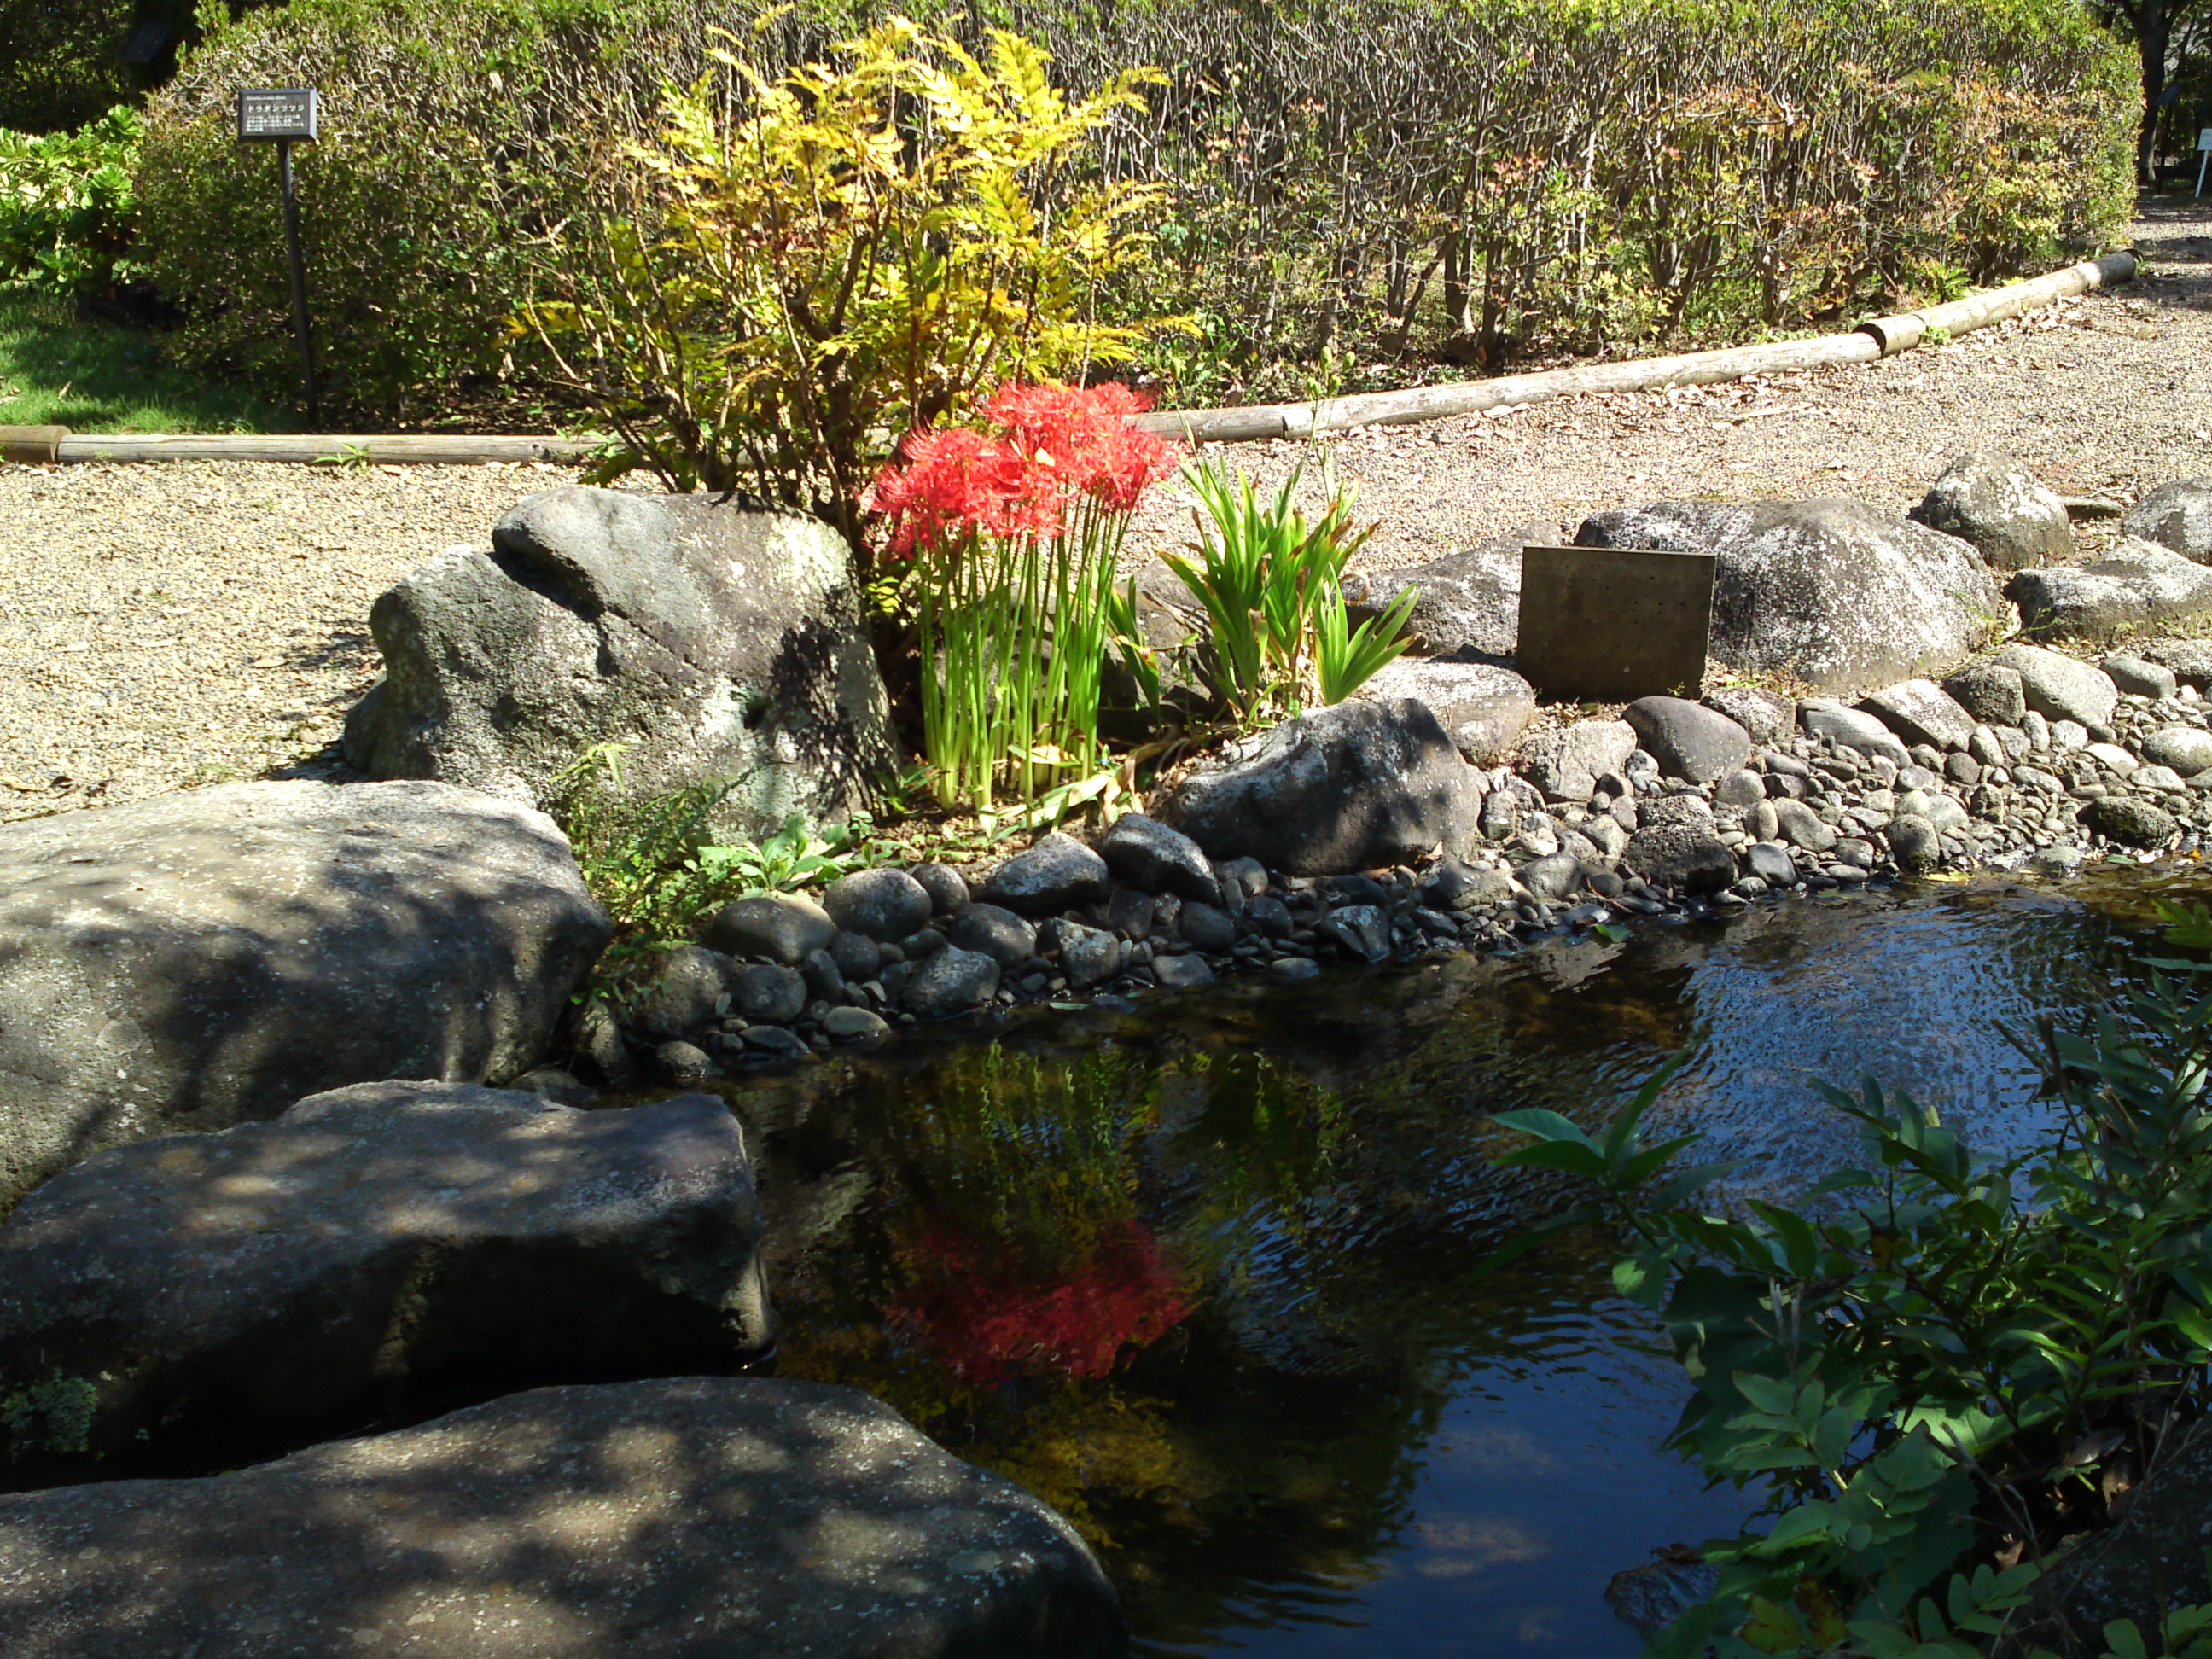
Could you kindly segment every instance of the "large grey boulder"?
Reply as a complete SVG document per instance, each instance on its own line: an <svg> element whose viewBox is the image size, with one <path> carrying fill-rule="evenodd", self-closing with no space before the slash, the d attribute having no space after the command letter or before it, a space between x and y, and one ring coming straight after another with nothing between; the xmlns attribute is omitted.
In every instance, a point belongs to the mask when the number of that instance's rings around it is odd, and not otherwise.
<svg viewBox="0 0 2212 1659"><path fill-rule="evenodd" d="M708 495L659 495L566 485L526 499L495 525L490 550L450 550L377 599L370 619L386 675L348 718L346 758L372 777L434 778L542 803L589 746L621 744L618 781L611 772L599 783L617 802L647 799L704 782L732 781L707 821L714 834L760 838L796 812L811 821L839 821L866 805L891 763L887 710L847 545L830 527L807 516Z"/></svg>
<svg viewBox="0 0 2212 1659"><path fill-rule="evenodd" d="M1407 656L1387 665L1370 679L1356 695L1365 701L1387 702L1409 697L1431 707L1469 763L1487 767L1509 753L1537 711L1534 689L1520 674L1495 665Z"/></svg>
<svg viewBox="0 0 2212 1659"><path fill-rule="evenodd" d="M550 819L530 808L442 784L402 782L344 787L292 781L233 785L0 826L0 1213L39 1182L99 1149L179 1129L211 1129L272 1115L308 1093L392 1076L501 1082L538 1062L577 982L609 938L608 919L585 887L567 842Z"/></svg>
<svg viewBox="0 0 2212 1659"><path fill-rule="evenodd" d="M1584 520L1575 539L1583 545L1712 553L1717 557L1709 655L1741 671L1794 674L1820 690L1859 690L1954 666L1989 638L2002 623L2004 605L1995 578L1968 544L1854 500L1730 502L1676 501L1597 513Z"/></svg>
<svg viewBox="0 0 2212 1659"><path fill-rule="evenodd" d="M2212 615L2212 569L2154 543L2126 538L2106 556L2087 564L2022 570L2010 579L2005 592L2020 609L2023 629L2033 635L2100 641L2154 626L2192 623Z"/></svg>
<svg viewBox="0 0 2212 1659"><path fill-rule="evenodd" d="M1510 657L1516 646L1522 548L1528 544L1555 544L1560 532L1557 526L1530 521L1463 550L1452 552L1425 564L1372 574L1350 573L1344 585L1351 617L1355 624L1384 611L1407 587L1418 594L1405 628L1420 653L1467 658Z"/></svg>
<svg viewBox="0 0 2212 1659"><path fill-rule="evenodd" d="M2122 529L2126 535L2160 544L2197 562L2212 562L2212 474L2167 483L2148 493L2124 517Z"/></svg>
<svg viewBox="0 0 2212 1659"><path fill-rule="evenodd" d="M1462 855L1479 838L1483 775L1466 763L1432 711L1415 701L1349 702L1302 715L1229 750L1221 764L1192 774L1157 808L1160 817L1186 833L1215 860L1254 857L1268 869L1294 875L1336 873L1410 862L1437 845Z"/></svg>
<svg viewBox="0 0 2212 1659"><path fill-rule="evenodd" d="M1070 1525L1010 1481L953 1459L878 1401L845 1388L803 1381L694 1377L521 1393L397 1432L317 1446L275 1462L206 1479L118 1481L0 1498L0 1648L13 1659L93 1659L98 1656L216 1659L1115 1659L1127 1647L1115 1592Z"/></svg>
<svg viewBox="0 0 2212 1659"><path fill-rule="evenodd" d="M2024 644L2014 644L2000 652L1994 659L1998 665L2013 669L2021 676L2023 694L2028 709L2052 720L2071 720L2086 726L2107 724L2118 702L2118 690L2110 678L2096 666L2053 651Z"/></svg>
<svg viewBox="0 0 2212 1659"><path fill-rule="evenodd" d="M1635 730L1641 747L1658 762L1662 775L1705 785L1742 768L1749 757L1753 740L1746 729L1729 716L1699 703L1672 696L1651 696L1631 702L1624 712L1625 721Z"/></svg>
<svg viewBox="0 0 2212 1659"><path fill-rule="evenodd" d="M2075 544L2069 519L2062 499L2013 458L1988 453L1969 453L1955 458L1937 478L1911 516L1930 527L1973 544L1985 563L1997 570L2014 571L2072 557Z"/></svg>
<svg viewBox="0 0 2212 1659"><path fill-rule="evenodd" d="M427 1399L592 1376L726 1370L765 1353L774 1332L759 1255L763 1224L741 1128L720 1099L700 1094L624 1109L576 1111L532 1094L454 1085L380 1082L304 1099L278 1120L204 1135L164 1137L100 1153L38 1188L0 1229L0 1397L58 1403L11 1414L0 1442L16 1479L109 1476L181 1455L206 1466L305 1444Z"/></svg>

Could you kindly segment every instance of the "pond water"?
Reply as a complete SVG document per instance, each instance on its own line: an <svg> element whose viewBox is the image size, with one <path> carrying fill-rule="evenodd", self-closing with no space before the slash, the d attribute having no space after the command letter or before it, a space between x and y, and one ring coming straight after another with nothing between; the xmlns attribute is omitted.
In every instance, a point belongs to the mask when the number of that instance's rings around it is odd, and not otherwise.
<svg viewBox="0 0 2212 1659"><path fill-rule="evenodd" d="M1550 941L1511 959L1459 958L1328 976L1300 986L1226 985L1121 1010L1035 1011L992 1027L948 1026L887 1054L723 1086L750 1125L770 1224L784 1374L848 1382L884 1396L954 1452L1009 1474L1079 1521L1121 1589L1142 1654L1633 1656L1641 1643L1601 1600L1607 1578L1664 1545L1731 1530L1741 1508L1659 1449L1684 1395L1637 1311L1610 1297L1599 1248L1566 1246L1486 1276L1476 1269L1517 1224L1566 1201L1557 1185L1493 1170L1494 1112L1541 1104L1594 1127L1663 1059L1690 1051L1651 1116L1655 1127L1704 1133L1697 1156L1753 1158L1737 1188L1789 1193L1851 1156L1856 1140L1810 1085L1870 1074L1935 1103L1979 1145L2014 1146L2045 1121L2031 1068L2002 1030L2106 993L2134 970L2154 894L2195 895L2202 877L2113 869L2061 888L1991 878L1808 901L1703 923L1647 926L1623 943Z"/></svg>

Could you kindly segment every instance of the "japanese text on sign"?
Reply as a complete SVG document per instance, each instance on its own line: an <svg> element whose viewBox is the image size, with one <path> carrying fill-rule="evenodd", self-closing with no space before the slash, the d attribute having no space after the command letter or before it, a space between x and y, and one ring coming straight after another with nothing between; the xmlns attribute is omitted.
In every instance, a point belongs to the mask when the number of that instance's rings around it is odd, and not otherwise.
<svg viewBox="0 0 2212 1659"><path fill-rule="evenodd" d="M314 141L318 136L319 100L313 88L284 88L281 89L241 89L238 94L238 137L240 141Z"/></svg>

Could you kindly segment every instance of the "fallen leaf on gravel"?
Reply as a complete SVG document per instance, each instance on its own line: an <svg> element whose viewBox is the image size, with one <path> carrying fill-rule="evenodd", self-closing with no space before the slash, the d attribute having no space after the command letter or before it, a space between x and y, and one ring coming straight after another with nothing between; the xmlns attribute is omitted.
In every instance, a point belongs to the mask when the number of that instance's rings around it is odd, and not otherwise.
<svg viewBox="0 0 2212 1659"><path fill-rule="evenodd" d="M264 657L253 659L248 665L257 669L274 669L283 665L281 659L274 657Z"/></svg>

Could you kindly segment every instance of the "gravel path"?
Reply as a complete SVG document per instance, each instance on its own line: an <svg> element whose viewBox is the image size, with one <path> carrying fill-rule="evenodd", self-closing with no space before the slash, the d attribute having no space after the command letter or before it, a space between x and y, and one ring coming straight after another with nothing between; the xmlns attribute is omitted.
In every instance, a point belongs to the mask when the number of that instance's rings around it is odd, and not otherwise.
<svg viewBox="0 0 2212 1659"><path fill-rule="evenodd" d="M382 588L447 546L482 543L493 520L523 496L570 476L549 465L327 470L271 465L182 463L140 466L0 467L0 820L244 777L328 774L343 713L375 676L367 611ZM1376 568L1422 562L1534 517L1570 526L1592 509L1671 496L1857 495L1899 510L1915 502L1948 457L1970 447L2011 450L2063 493L2129 500L2166 479L2212 471L2212 203L2161 206L2137 231L2148 274L2136 284L1882 363L1711 388L1604 395L1330 440L1342 477L1361 487L1360 515L1383 522L1361 562ZM1182 514L1164 504L1148 513L1130 550L1182 539ZM1234 458L1264 474L1293 464L1297 446L1239 446Z"/></svg>

